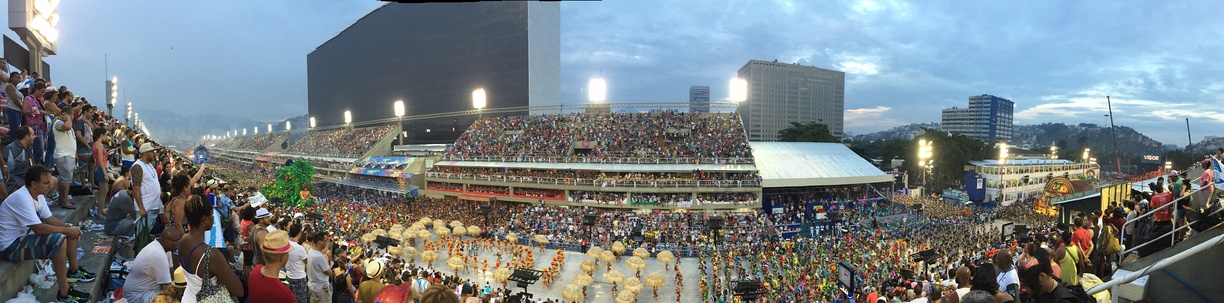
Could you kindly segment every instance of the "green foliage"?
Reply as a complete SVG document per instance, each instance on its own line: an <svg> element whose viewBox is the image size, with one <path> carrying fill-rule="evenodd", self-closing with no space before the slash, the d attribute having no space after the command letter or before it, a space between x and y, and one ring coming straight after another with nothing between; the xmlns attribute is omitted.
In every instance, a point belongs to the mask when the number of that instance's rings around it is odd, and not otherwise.
<svg viewBox="0 0 1224 303"><path fill-rule="evenodd" d="M309 201L303 201L300 196L299 192L303 189L314 191L313 177L315 170L309 162L300 160L294 162L289 166L278 168L275 173L275 179L273 183L261 189L262 193L270 199L278 199L291 206L308 206L313 204L313 198Z"/></svg>
<svg viewBox="0 0 1224 303"><path fill-rule="evenodd" d="M880 159L885 166L890 165L892 159L905 159L902 169L908 173L910 186L923 185L923 177L927 170L921 166L918 156L919 140L925 139L933 142L932 157L934 167L926 179L928 189L938 191L947 188L960 188L960 180L964 173L965 165L969 165L969 161L993 159L991 155L997 155L997 151L993 144L978 140L962 135L950 135L942 131L931 129L926 129L924 134L911 140L901 140L887 139L868 142L857 142L850 148L866 159Z"/></svg>
<svg viewBox="0 0 1224 303"><path fill-rule="evenodd" d="M795 122L791 122L791 127L778 131L778 140L784 142L830 142L835 143L840 141L832 135L827 125L812 121L807 124L802 124Z"/></svg>

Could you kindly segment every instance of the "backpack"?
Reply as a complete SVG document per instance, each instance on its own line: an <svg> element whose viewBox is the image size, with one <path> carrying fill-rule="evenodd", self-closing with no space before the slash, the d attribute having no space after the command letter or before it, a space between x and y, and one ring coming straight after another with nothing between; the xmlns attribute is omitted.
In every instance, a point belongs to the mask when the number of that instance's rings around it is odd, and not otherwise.
<svg viewBox="0 0 1224 303"><path fill-rule="evenodd" d="M1074 297L1080 303L1092 303L1097 302L1095 298L1088 294L1082 285L1065 285Z"/></svg>
<svg viewBox="0 0 1224 303"><path fill-rule="evenodd" d="M1111 226L1104 226L1103 231L1102 245L1104 248L1104 253L1108 255L1116 254L1121 251L1119 240L1114 234L1115 234L1114 228Z"/></svg>

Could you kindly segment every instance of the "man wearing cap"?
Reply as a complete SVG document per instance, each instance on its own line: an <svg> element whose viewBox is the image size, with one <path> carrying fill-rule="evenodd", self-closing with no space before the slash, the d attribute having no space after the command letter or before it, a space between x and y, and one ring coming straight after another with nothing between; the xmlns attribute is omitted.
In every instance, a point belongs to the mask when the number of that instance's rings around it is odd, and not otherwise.
<svg viewBox="0 0 1224 303"><path fill-rule="evenodd" d="M360 284L358 288L358 303L374 303L374 300L377 295L386 285L382 280L383 274L385 270L385 263L377 260L372 260L366 263L365 268L368 279Z"/></svg>
<svg viewBox="0 0 1224 303"><path fill-rule="evenodd" d="M285 231L276 231L268 234L260 247L264 255L266 264L256 265L251 274L248 281L249 289L254 290L249 293L248 302L289 303L296 302L293 293L279 279L279 275L287 260L287 254L295 248L290 243L288 235Z"/></svg>
<svg viewBox="0 0 1224 303"><path fill-rule="evenodd" d="M178 251L178 242L182 238L177 229L168 228L160 234L157 240L142 248L133 261L131 270L124 285L124 297L131 303L144 303L151 302L160 292L162 287L172 282L171 270L172 264L168 253Z"/></svg>
<svg viewBox="0 0 1224 303"><path fill-rule="evenodd" d="M272 223L271 213L265 208L257 208L255 218L257 223L251 233L252 243L255 247L259 247L264 242L266 237L270 232L267 227L270 227ZM265 260L263 254L257 251L255 251L253 259L253 264L259 265L260 264L265 264Z"/></svg>
<svg viewBox="0 0 1224 303"><path fill-rule="evenodd" d="M151 143L143 143L139 149L140 159L135 162L130 173L132 180L132 188L135 195L132 196L136 201L140 215L147 218L147 220L145 228L152 228L157 220L163 220L165 216L161 214L162 205L161 196L161 188L155 167L151 164L155 159L156 153Z"/></svg>

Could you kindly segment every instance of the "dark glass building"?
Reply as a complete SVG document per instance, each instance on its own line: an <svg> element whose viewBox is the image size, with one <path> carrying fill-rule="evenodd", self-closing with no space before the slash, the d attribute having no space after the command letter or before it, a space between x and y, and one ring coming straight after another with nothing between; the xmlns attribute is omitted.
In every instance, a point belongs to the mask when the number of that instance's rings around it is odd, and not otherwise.
<svg viewBox="0 0 1224 303"><path fill-rule="evenodd" d="M308 112L320 128L344 124L343 112L351 111L353 123L394 118L393 105L396 100L404 101L407 116L455 112L473 109L472 91L483 88L487 95L486 109L533 106L560 105L560 8L558 3L526 2L480 2L468 3L387 4L371 12L308 54ZM403 121L408 143L452 143L477 116L467 116ZM559 112L559 110L522 110L497 115L520 115Z"/></svg>

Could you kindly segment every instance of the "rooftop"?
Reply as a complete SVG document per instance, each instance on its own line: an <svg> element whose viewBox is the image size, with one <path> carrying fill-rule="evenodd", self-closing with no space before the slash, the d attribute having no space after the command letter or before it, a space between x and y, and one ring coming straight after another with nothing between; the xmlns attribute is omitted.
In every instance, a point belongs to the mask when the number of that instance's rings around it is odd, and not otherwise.
<svg viewBox="0 0 1224 303"><path fill-rule="evenodd" d="M822 186L890 182L894 181L894 177L882 171L841 143L777 142L750 142L756 162L756 166L762 179L762 187L789 187Z"/></svg>

